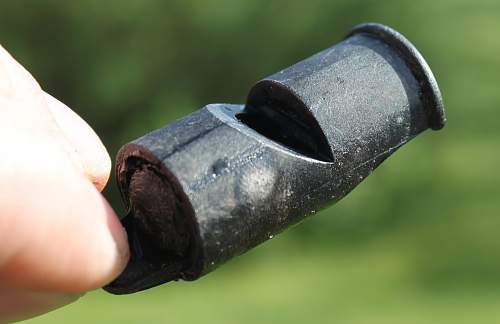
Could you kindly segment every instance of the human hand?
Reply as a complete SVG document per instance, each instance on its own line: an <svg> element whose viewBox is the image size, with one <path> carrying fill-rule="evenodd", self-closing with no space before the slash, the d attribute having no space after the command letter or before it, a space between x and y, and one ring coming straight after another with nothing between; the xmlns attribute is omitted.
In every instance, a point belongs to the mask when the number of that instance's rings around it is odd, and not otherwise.
<svg viewBox="0 0 500 324"><path fill-rule="evenodd" d="M115 213L100 193L108 180L111 164L108 153L97 136L89 126L65 105L43 92L33 77L0 46L0 322L19 320L43 313L71 302L83 293L100 287L111 281L122 271L129 257L126 235Z"/></svg>

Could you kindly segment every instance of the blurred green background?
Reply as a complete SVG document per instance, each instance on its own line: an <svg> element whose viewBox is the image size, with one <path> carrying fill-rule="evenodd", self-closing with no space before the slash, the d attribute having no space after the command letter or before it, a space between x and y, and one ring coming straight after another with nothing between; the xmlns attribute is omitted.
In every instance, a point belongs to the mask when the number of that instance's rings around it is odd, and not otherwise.
<svg viewBox="0 0 500 324"><path fill-rule="evenodd" d="M500 129L498 125L500 96L500 2L496 0L467 1L463 0L378 1L328 0L289 1L123 0L96 1L20 0L0 2L0 42L33 73L45 89L73 108L95 128L113 156L122 144L212 102L243 102L250 86L257 80L339 41L353 25L367 21L375 21L390 25L404 34L421 50L436 74L447 105L448 126L441 132L427 132L399 151L344 200L196 282L178 282L129 296L115 296L99 291L88 294L76 303L26 323L435 323L491 323L500 321L500 172ZM116 208L122 212L112 179L106 194Z"/></svg>

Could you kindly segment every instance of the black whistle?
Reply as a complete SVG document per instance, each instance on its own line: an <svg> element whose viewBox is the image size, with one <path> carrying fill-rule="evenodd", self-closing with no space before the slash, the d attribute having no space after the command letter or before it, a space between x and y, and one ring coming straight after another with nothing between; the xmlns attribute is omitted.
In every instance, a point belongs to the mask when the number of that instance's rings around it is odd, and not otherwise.
<svg viewBox="0 0 500 324"><path fill-rule="evenodd" d="M131 251L131 260L123 273L104 289L115 294L125 294L142 290L173 280L195 280L230 259L267 240L305 217L345 196L397 149L428 128L439 130L445 123L443 103L439 89L430 69L415 47L398 32L380 24L364 24L354 28L342 42L258 82L249 92L246 105L211 104L163 128L154 131L122 147L117 158L116 173L120 190L129 213L122 221L128 234Z"/></svg>

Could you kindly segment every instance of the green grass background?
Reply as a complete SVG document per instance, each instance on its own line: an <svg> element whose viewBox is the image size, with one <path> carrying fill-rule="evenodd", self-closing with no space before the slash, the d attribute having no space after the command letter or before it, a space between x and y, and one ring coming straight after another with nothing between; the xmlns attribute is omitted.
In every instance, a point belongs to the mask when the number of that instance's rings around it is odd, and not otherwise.
<svg viewBox="0 0 500 324"><path fill-rule="evenodd" d="M25 323L392 323L500 323L500 149L500 1L492 0L351 1L347 0L271 1L134 0L86 1L3 1L0 5L0 40L39 80L45 89L71 106L95 128L113 155L122 144L212 102L243 102L250 86L257 80L339 41L352 25L367 21L383 22L402 32L421 50L435 73L444 95L449 123L442 132L427 132L400 150L345 199L196 282L177 282L130 296L113 296L101 291L89 293L74 304ZM105 194L120 212L120 203L112 181Z"/></svg>

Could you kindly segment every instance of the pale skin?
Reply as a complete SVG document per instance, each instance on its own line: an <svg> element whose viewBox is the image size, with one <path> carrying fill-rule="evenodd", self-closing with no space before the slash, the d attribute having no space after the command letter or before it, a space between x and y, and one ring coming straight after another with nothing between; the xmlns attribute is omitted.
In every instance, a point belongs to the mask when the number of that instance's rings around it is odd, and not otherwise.
<svg viewBox="0 0 500 324"><path fill-rule="evenodd" d="M0 323L25 319L46 312L74 301L85 292L99 288L113 280L123 269L129 257L129 252L126 235L116 214L100 193L108 181L111 165L110 157L97 135L84 121L69 108L43 91L33 77L0 46Z"/></svg>

